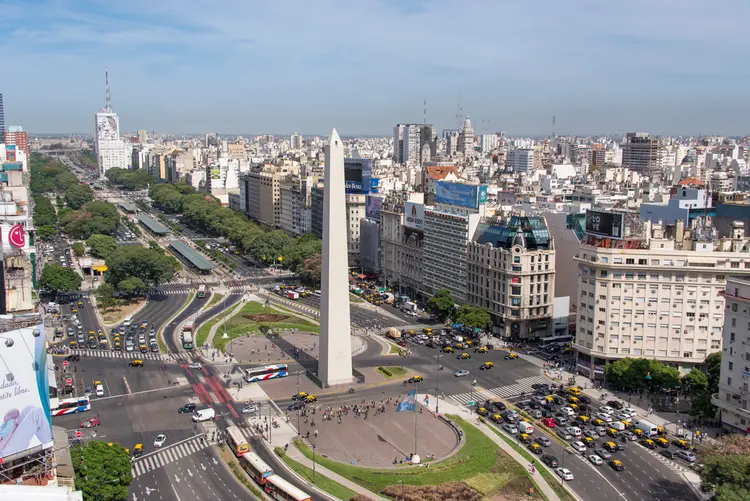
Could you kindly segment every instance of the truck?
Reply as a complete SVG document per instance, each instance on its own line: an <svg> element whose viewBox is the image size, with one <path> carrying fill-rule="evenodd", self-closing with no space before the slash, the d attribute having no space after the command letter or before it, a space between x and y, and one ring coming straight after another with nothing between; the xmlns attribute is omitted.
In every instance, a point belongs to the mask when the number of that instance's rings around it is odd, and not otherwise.
<svg viewBox="0 0 750 501"><path fill-rule="evenodd" d="M411 301L406 301L403 305L401 310L407 313L416 313L417 311L417 304Z"/></svg>
<svg viewBox="0 0 750 501"><path fill-rule="evenodd" d="M634 422L635 428L642 430L647 437L652 437L658 435L658 427L654 424L646 420L640 420L635 423Z"/></svg>
<svg viewBox="0 0 750 501"><path fill-rule="evenodd" d="M401 334L398 330L398 329L392 327L387 329L386 334L388 338L396 340L401 338Z"/></svg>
<svg viewBox="0 0 750 501"><path fill-rule="evenodd" d="M299 293L296 291L291 290L293 291L288 291L287 294L288 299L296 300L299 299Z"/></svg>

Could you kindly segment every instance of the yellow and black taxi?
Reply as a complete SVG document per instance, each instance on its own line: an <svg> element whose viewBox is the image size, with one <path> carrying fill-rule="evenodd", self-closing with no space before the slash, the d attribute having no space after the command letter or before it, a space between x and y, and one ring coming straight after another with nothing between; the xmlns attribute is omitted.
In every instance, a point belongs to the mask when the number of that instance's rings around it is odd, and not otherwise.
<svg viewBox="0 0 750 501"><path fill-rule="evenodd" d="M452 353L454 352L454 348L450 346L447 346L442 349L442 352L447 353Z"/></svg>
<svg viewBox="0 0 750 501"><path fill-rule="evenodd" d="M432 328L430 327L426 327L422 329L422 331L424 334L431 335L432 333Z"/></svg>
<svg viewBox="0 0 750 501"><path fill-rule="evenodd" d="M609 462L610 467L616 471L623 471L626 469L625 468L622 462L618 460L614 459L610 461Z"/></svg>
<svg viewBox="0 0 750 501"><path fill-rule="evenodd" d="M580 388L576 387L571 387L567 389L568 394L578 397L580 394L581 396L582 391Z"/></svg>
<svg viewBox="0 0 750 501"><path fill-rule="evenodd" d="M462 343L455 343L453 347L457 350L461 350L465 349L465 345Z"/></svg>
<svg viewBox="0 0 750 501"><path fill-rule="evenodd" d="M408 382L411 383L418 383L423 381L423 377L419 375L415 375L408 379Z"/></svg>
<svg viewBox="0 0 750 501"><path fill-rule="evenodd" d="M473 342L470 340L465 340L463 344L467 347L471 347L473 346Z"/></svg>
<svg viewBox="0 0 750 501"><path fill-rule="evenodd" d="M487 416L489 415L489 411L484 407L478 407L476 411L480 416Z"/></svg>
<svg viewBox="0 0 750 501"><path fill-rule="evenodd" d="M642 429L637 428L635 428L632 430L635 435L640 438L644 438L645 434Z"/></svg>
<svg viewBox="0 0 750 501"><path fill-rule="evenodd" d="M488 350L487 349L485 346L481 346L474 349L475 353L487 353Z"/></svg>
<svg viewBox="0 0 750 501"><path fill-rule="evenodd" d="M580 440L588 447L595 447L596 445L596 443L593 438L589 437L584 437Z"/></svg>
<svg viewBox="0 0 750 501"><path fill-rule="evenodd" d="M490 416L490 420L498 424L502 424L503 423L503 419L501 415L496 413Z"/></svg>
<svg viewBox="0 0 750 501"><path fill-rule="evenodd" d="M644 439L639 443L645 447L649 449L655 449L656 447L656 443L651 439Z"/></svg>
<svg viewBox="0 0 750 501"><path fill-rule="evenodd" d="M611 437L615 439L618 435L618 431L615 429L610 427L606 430L606 434Z"/></svg>
<svg viewBox="0 0 750 501"><path fill-rule="evenodd" d="M78 308L76 307L71 307L71 313L78 313Z"/></svg>
<svg viewBox="0 0 750 501"><path fill-rule="evenodd" d="M669 441L666 439L662 437L658 437L660 438L655 439L655 443L659 446L663 448L668 448L669 446Z"/></svg>
<svg viewBox="0 0 750 501"><path fill-rule="evenodd" d="M686 440L680 439L676 439L672 441L672 444L681 449L686 450L690 448L690 446Z"/></svg>
<svg viewBox="0 0 750 501"><path fill-rule="evenodd" d="M614 442L609 441L611 442L605 442L602 446L605 450L611 452L615 452L619 450L617 444Z"/></svg>
<svg viewBox="0 0 750 501"><path fill-rule="evenodd" d="M142 359L133 359L128 365L131 367L143 367L144 363Z"/></svg>
<svg viewBox="0 0 750 501"><path fill-rule="evenodd" d="M76 349L78 345L77 341L75 340L71 340L70 342L70 346L72 349Z"/></svg>
<svg viewBox="0 0 750 501"><path fill-rule="evenodd" d="M577 418L577 420L581 425L586 426L588 423L590 419L588 416L583 415L579 415Z"/></svg>
<svg viewBox="0 0 750 501"><path fill-rule="evenodd" d="M512 352L505 355L504 359L509 360L514 360L518 358L518 354Z"/></svg>
<svg viewBox="0 0 750 501"><path fill-rule="evenodd" d="M532 440L530 436L529 435L525 433L521 433L520 435L519 433L519 441L525 444L529 444Z"/></svg>
<svg viewBox="0 0 750 501"><path fill-rule="evenodd" d="M579 403L579 401L578 397L572 395L568 395L567 397L567 401L570 403L577 404Z"/></svg>
<svg viewBox="0 0 750 501"><path fill-rule="evenodd" d="M122 349L121 343L118 339L118 341L115 341L113 345L113 349L119 351Z"/></svg>
<svg viewBox="0 0 750 501"><path fill-rule="evenodd" d="M466 360L471 359L471 355L467 353L464 352L457 355L457 359L462 360Z"/></svg>
<svg viewBox="0 0 750 501"><path fill-rule="evenodd" d="M580 409L578 405L574 403L570 403L568 406L570 408L575 411L579 411Z"/></svg>
<svg viewBox="0 0 750 501"><path fill-rule="evenodd" d="M312 403L317 401L317 397L315 395L309 394L307 394L303 401L306 403Z"/></svg>
<svg viewBox="0 0 750 501"><path fill-rule="evenodd" d="M84 306L84 305L83 301L78 300L77 305L79 308L83 308Z"/></svg>
<svg viewBox="0 0 750 501"><path fill-rule="evenodd" d="M593 424L598 427L598 426L602 426L606 425L606 422L601 419L597 418L593 420Z"/></svg>
<svg viewBox="0 0 750 501"><path fill-rule="evenodd" d="M528 450L537 455L541 455L543 451L543 447L536 443L532 443L527 446Z"/></svg>
<svg viewBox="0 0 750 501"><path fill-rule="evenodd" d="M657 426L657 435L662 436L663 436L666 434L665 429L661 426Z"/></svg>
<svg viewBox="0 0 750 501"><path fill-rule="evenodd" d="M489 362L485 362L478 368L481 370L488 370L493 368L495 363L487 361Z"/></svg>
<svg viewBox="0 0 750 501"><path fill-rule="evenodd" d="M143 445L139 443L140 444L136 444L133 450L132 455L133 458L137 458L141 456L143 452Z"/></svg>
<svg viewBox="0 0 750 501"><path fill-rule="evenodd" d="M303 391L301 391L296 394L292 396L292 400L297 400L304 401L308 395L309 394Z"/></svg>

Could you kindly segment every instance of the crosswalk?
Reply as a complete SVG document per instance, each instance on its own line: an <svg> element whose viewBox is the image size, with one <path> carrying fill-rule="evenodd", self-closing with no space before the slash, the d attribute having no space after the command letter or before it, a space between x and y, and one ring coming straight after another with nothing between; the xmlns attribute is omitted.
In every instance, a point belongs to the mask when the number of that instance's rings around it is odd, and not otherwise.
<svg viewBox="0 0 750 501"><path fill-rule="evenodd" d="M131 466L132 477L135 478L145 473L162 467L175 461L177 461L185 457L196 453L212 444L208 441L204 441L199 437L193 437L193 438L169 447L167 447L155 453L134 461Z"/></svg>
<svg viewBox="0 0 750 501"><path fill-rule="evenodd" d="M147 353L125 352L102 350L93 350L73 349L70 353L90 357L110 358L129 359L134 359L136 358L148 360L161 360L163 361L172 359L169 355L165 354L149 352Z"/></svg>
<svg viewBox="0 0 750 501"><path fill-rule="evenodd" d="M229 295L238 295L243 294L247 292L251 292L256 291L257 287L250 285L244 285L242 286L236 286L228 287ZM187 294L193 291L192 289L170 289L159 291L158 295L174 295Z"/></svg>
<svg viewBox="0 0 750 501"><path fill-rule="evenodd" d="M533 384L549 384L550 380L541 376L533 376L520 379L514 384L488 389L484 389L483 392L492 394L492 395L503 398L515 397L523 393L534 393ZM484 396L477 391L452 395L448 397L462 405L466 405L471 401L484 400Z"/></svg>

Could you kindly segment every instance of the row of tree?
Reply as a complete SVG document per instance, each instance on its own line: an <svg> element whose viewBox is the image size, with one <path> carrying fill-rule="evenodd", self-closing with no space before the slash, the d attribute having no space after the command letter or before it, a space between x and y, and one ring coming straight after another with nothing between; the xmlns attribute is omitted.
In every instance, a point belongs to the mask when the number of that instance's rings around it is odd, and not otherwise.
<svg viewBox="0 0 750 501"><path fill-rule="evenodd" d="M135 171L121 168L110 168L105 173L105 177L112 183L123 189L130 190L140 190L148 187L154 180L152 176L146 171L142 169L136 170Z"/></svg>
<svg viewBox="0 0 750 501"><path fill-rule="evenodd" d="M451 292L446 289L440 289L429 299L426 305L427 311L433 314L442 322L450 319L455 323L459 323L466 327L483 329L484 330L489 329L491 325L491 320L490 315L487 309L468 304L464 304L457 307Z"/></svg>
<svg viewBox="0 0 750 501"><path fill-rule="evenodd" d="M43 240L47 240L57 234L58 216L56 209L50 200L46 195L37 195L33 197L34 203L34 221L36 228L36 236Z"/></svg>
<svg viewBox="0 0 750 501"><path fill-rule="evenodd" d="M703 489L707 492L713 492L715 501L745 501L750 499L750 437L737 435L731 435L706 444L699 449L702 464L701 477Z"/></svg>
<svg viewBox="0 0 750 501"><path fill-rule="evenodd" d="M74 209L70 206L63 209L58 212L59 222L61 229L67 234L76 239L85 240L94 234L107 235L113 235L120 221L120 217L119 213L114 205L104 201L92 200L83 205L78 209Z"/></svg>
<svg viewBox="0 0 750 501"><path fill-rule="evenodd" d="M321 241L312 235L306 235L294 238L282 230L266 231L259 225L249 220L245 215L222 206L220 202L212 196L195 192L193 188L183 183L153 185L149 191L149 195L155 204L166 212L182 214L184 222L205 233L227 238L235 247L258 262L268 265L274 264L304 275L313 280L319 280L319 256L322 251Z"/></svg>
<svg viewBox="0 0 750 501"><path fill-rule="evenodd" d="M70 187L78 184L78 181L74 174L61 162L55 158L43 155L37 152L32 152L29 159L30 179L30 191L35 195L61 193L65 193Z"/></svg>

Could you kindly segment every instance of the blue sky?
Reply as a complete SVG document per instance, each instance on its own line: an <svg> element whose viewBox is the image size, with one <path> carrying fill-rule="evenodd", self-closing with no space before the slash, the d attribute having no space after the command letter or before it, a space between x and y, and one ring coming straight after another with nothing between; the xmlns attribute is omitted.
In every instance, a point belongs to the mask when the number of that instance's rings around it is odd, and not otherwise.
<svg viewBox="0 0 750 501"><path fill-rule="evenodd" d="M747 35L750 5L748 0L634 0L630 1L380 0L257 1L253 0L3 0L0 4L1 42L6 61L0 91L4 96L6 121L34 132L92 132L95 112L104 105L104 67L109 66L113 108L120 114L122 131L142 129L179 133L280 133L327 134L334 125L342 135L369 134L390 135L395 122L422 122L423 100L427 99L428 119L440 129L455 126L459 103L479 132L504 130L511 135L547 135L555 114L558 135L638 130L659 134L744 134L750 132L750 42Z"/></svg>

